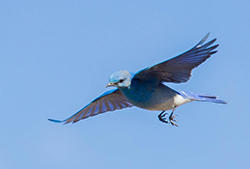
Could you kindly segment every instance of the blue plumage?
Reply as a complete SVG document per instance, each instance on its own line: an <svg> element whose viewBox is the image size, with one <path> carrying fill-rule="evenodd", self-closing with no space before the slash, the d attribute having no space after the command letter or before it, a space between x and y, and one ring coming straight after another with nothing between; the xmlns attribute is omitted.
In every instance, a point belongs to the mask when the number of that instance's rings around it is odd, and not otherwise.
<svg viewBox="0 0 250 169"><path fill-rule="evenodd" d="M120 109L133 106L132 105L132 104L128 102L128 101L121 93L118 89L114 89L106 92L97 98L95 99L89 104L76 113L70 117L66 119L61 121L59 120L49 119L50 121L59 123L63 123L76 122L82 119L88 118L88 117L103 113L109 111L113 111L117 109Z"/></svg>
<svg viewBox="0 0 250 169"><path fill-rule="evenodd" d="M174 118L174 110L179 106L186 103L194 101L210 102L224 104L227 102L218 99L214 96L209 96L199 95L188 92L178 92L164 85L163 82L183 83L190 79L192 69L198 66L212 55L218 51L215 50L219 44L213 45L216 40L216 38L204 44L210 34L207 34L200 42L191 49L182 54L171 59L140 71L133 75L126 71L120 71L113 73L110 77L108 87L112 86L117 87L117 89L106 92L94 100L89 104L72 116L62 121L50 119L49 120L53 122L74 123L82 119L109 111L112 111L134 106L149 110L155 110L162 111L158 116L159 120L165 123L169 123L176 126ZM165 110L172 110L172 112L168 118L166 118Z"/></svg>
<svg viewBox="0 0 250 169"><path fill-rule="evenodd" d="M207 102L218 103L222 104L226 104L226 102L222 100L216 98L218 97L214 96L209 96L194 94L195 93L180 91L182 92L179 92L180 95L187 99L190 99L196 101Z"/></svg>

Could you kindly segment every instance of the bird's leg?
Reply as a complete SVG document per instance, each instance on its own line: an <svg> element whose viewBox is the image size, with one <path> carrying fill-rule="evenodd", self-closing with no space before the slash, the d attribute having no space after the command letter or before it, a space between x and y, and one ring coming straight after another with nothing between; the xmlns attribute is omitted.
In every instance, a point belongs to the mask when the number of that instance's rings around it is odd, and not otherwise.
<svg viewBox="0 0 250 169"><path fill-rule="evenodd" d="M178 127L178 125L174 122L176 122L175 118L176 116L174 114L175 108L174 108L171 113L169 117L169 123L174 126Z"/></svg>
<svg viewBox="0 0 250 169"><path fill-rule="evenodd" d="M158 116L158 118L161 122L165 123L169 123L166 119L165 117L167 113L164 112L166 111L162 111Z"/></svg>

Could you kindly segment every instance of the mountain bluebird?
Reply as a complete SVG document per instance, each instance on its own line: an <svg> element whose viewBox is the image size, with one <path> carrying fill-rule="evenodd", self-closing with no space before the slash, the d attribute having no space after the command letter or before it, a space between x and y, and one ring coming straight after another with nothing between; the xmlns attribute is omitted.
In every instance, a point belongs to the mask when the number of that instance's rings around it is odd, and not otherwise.
<svg viewBox="0 0 250 169"><path fill-rule="evenodd" d="M218 51L214 50L218 47L218 44L214 45L215 39L205 43L209 35L208 33L200 42L191 49L182 54L163 62L139 71L133 75L125 70L116 72L111 75L107 87L113 86L117 88L106 92L102 95L94 100L75 114L68 118L62 121L50 119L50 121L62 123L74 123L80 120L106 112L134 106L144 109L162 112L158 115L159 121L177 126L174 113L175 109L182 104L194 101L208 102L225 104L225 101L217 99L217 97L213 96L200 95L182 91L179 92L170 88L163 84L165 82L182 83L188 81L191 75L191 71L211 56ZM168 110L172 110L171 114L167 117L165 111Z"/></svg>

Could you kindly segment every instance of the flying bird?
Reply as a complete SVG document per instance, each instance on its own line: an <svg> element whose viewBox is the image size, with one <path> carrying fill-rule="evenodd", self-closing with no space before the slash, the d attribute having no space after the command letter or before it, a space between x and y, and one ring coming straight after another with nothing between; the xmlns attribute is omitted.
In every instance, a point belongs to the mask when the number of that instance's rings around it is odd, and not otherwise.
<svg viewBox="0 0 250 169"><path fill-rule="evenodd" d="M106 87L116 87L116 89L108 91L95 99L79 111L68 118L61 121L60 120L48 119L51 121L65 124L78 122L80 120L106 112L135 106L144 109L155 111L162 111L158 116L160 121L174 126L178 126L176 123L174 112L176 108L183 104L195 101L208 102L226 104L224 100L220 100L215 96L209 96L196 94L189 92L177 91L163 84L164 82L183 83L190 79L192 69L196 67L218 51L214 50L219 46L218 44L214 45L215 39L205 43L209 35L209 32L199 43L189 50L173 58L150 67L141 70L133 75L129 72L125 70L115 72L110 76L109 81ZM165 111L171 110L170 116Z"/></svg>

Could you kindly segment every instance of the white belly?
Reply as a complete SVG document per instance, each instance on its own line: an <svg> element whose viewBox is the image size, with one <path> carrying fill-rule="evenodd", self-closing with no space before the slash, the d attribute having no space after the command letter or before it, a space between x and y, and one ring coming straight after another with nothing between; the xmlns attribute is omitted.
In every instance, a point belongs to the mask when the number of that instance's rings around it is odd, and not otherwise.
<svg viewBox="0 0 250 169"><path fill-rule="evenodd" d="M191 102L191 100L189 99L184 98L180 95L178 94L174 96L173 97L168 99L164 102L162 102L162 103L146 109L151 110L162 110L160 111L166 110L170 110L175 108L185 103Z"/></svg>

